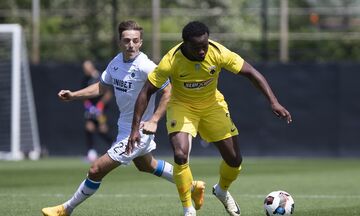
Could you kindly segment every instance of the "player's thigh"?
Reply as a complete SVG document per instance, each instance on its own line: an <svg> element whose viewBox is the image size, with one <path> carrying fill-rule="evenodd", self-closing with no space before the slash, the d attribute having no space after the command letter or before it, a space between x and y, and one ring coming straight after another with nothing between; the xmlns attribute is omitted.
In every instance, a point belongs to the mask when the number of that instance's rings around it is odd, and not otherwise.
<svg viewBox="0 0 360 216"><path fill-rule="evenodd" d="M137 143L131 153L127 154L126 152L126 148L128 141L128 133L124 136L118 135L117 140L107 152L112 159L119 162L124 165L127 165L136 158L147 154L156 149L156 143L152 140L154 139L154 135L150 135L144 134L140 132L141 136L140 143Z"/></svg>
<svg viewBox="0 0 360 216"><path fill-rule="evenodd" d="M169 104L167 110L167 120L166 124L167 128L169 134L176 132L184 132L190 134L194 137L196 136L197 132L198 125L200 118L200 116L195 112L190 109L190 108L183 104Z"/></svg>
<svg viewBox="0 0 360 216"><path fill-rule="evenodd" d="M227 138L238 135L238 131L231 118L227 105L225 101L221 103L216 104L210 109L204 111L199 124L198 130L202 138L208 142L214 142L226 139Z"/></svg>
<svg viewBox="0 0 360 216"><path fill-rule="evenodd" d="M98 129L100 133L104 133L104 134L108 132L108 128L107 124L99 124L98 127Z"/></svg>
<svg viewBox="0 0 360 216"><path fill-rule="evenodd" d="M107 123L107 119L106 115L102 114L98 116L97 119L98 124L98 128L101 133L107 133L108 129Z"/></svg>

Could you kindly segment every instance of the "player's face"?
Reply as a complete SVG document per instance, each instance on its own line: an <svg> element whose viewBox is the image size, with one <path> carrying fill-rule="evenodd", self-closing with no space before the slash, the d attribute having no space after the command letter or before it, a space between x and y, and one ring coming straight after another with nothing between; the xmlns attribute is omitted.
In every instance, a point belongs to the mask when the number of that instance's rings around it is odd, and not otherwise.
<svg viewBox="0 0 360 216"><path fill-rule="evenodd" d="M200 36L194 37L192 37L189 41L185 41L184 44L185 51L186 53L186 57L194 61L202 61L205 59L208 48L209 43L208 40L208 35L206 32L205 34Z"/></svg>
<svg viewBox="0 0 360 216"><path fill-rule="evenodd" d="M124 56L124 60L128 61L129 60L133 59L139 54L142 43L141 35L140 31L134 30L126 30L122 32L122 33L120 41L120 45L121 51L122 51Z"/></svg>

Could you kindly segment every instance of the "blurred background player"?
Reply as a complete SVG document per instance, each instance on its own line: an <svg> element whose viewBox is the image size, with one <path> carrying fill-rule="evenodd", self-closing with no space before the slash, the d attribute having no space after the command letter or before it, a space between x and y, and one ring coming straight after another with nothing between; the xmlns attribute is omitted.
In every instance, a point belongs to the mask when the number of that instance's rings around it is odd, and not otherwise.
<svg viewBox="0 0 360 216"><path fill-rule="evenodd" d="M95 193L100 186L102 179L110 172L121 165L128 165L132 160L139 171L151 173L155 175L163 178L173 183L173 166L167 162L162 160L156 160L151 153L156 147L153 134L156 132L158 122L165 112L167 104L170 98L171 85L168 80L160 89L163 93L160 99L158 106L154 113L155 105L155 97L152 97L142 119L142 127L140 128L141 138L138 145L131 154L125 154L126 147L130 132L133 115L135 101L147 78L148 73L154 70L156 64L149 59L144 53L140 52L140 48L142 45L142 35L143 29L134 21L129 20L119 24L118 28L121 52L113 58L101 76L101 80L79 91L61 90L58 94L59 98L65 101L77 100L91 98L104 94L107 87L111 85L114 89L114 93L120 113L118 121L118 133L117 138L110 149L102 156L94 161L85 179L71 198L63 204L53 207L43 208L42 212L44 216L66 216L71 214L75 208L89 197ZM196 208L200 209L203 203L204 192L205 188L204 182L200 181L193 181L191 188L191 195Z"/></svg>
<svg viewBox="0 0 360 216"><path fill-rule="evenodd" d="M84 113L85 123L85 133L87 152L87 160L91 162L95 161L98 157L98 153L94 147L94 137L96 133L110 146L112 145L113 139L109 133L109 129L107 123L107 117L104 111L105 111L106 106L112 97L112 93L110 89L106 89L104 94L102 96L86 99L83 104L85 109ZM100 74L94 65L93 61L87 60L83 62L83 68L84 76L81 87L85 88L100 81Z"/></svg>

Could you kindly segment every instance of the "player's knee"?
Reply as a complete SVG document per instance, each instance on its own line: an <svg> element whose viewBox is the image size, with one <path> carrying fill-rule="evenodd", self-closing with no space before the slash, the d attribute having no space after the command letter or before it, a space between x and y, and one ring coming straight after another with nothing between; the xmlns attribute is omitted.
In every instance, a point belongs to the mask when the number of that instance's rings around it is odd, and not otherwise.
<svg viewBox="0 0 360 216"><path fill-rule="evenodd" d="M96 181L100 181L102 178L103 177L102 172L100 166L99 166L95 163L93 163L89 170L88 175L90 179Z"/></svg>
<svg viewBox="0 0 360 216"><path fill-rule="evenodd" d="M188 159L188 154L182 151L175 151L174 154L174 160L176 164L182 165L186 163L187 163Z"/></svg>
<svg viewBox="0 0 360 216"><path fill-rule="evenodd" d="M96 128L94 123L90 121L87 121L85 124L85 130L92 133L96 131L95 130Z"/></svg>
<svg viewBox="0 0 360 216"><path fill-rule="evenodd" d="M243 158L242 157L240 154L237 158L236 156L235 165L235 167L240 167L240 166L242 163Z"/></svg>
<svg viewBox="0 0 360 216"><path fill-rule="evenodd" d="M227 164L232 167L240 167L241 163L242 165L242 160L243 160L241 155L236 155L238 156L235 156L231 159L226 161Z"/></svg>

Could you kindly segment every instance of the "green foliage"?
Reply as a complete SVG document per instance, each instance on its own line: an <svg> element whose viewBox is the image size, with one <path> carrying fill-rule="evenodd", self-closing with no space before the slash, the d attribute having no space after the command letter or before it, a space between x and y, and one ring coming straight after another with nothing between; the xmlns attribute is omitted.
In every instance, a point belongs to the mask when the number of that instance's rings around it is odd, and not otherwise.
<svg viewBox="0 0 360 216"><path fill-rule="evenodd" d="M151 17L152 0L142 0L52 0L50 1L40 1L41 7L40 36L42 61L73 61L77 62L85 58L91 58L100 61L108 61L118 51L116 25L120 21L127 19L136 19L145 29L143 51L151 57L152 48L151 41L152 22ZM210 27L211 37L221 42L229 48L254 61L261 61L264 44L262 32L262 24L261 7L264 0L206 0L202 1L192 0L160 0L161 6L161 54L165 53L174 45L181 41L181 30L186 23L192 20L202 21ZM346 8L359 7L360 0L348 0L344 1L334 0L301 0L289 1L289 31L294 34L301 33L314 33L333 32L356 33L360 31L360 25L356 24L360 18L360 14L340 15L336 13L327 13L321 14L320 8L342 7ZM289 44L290 61L357 61L359 57L359 39L348 40L340 38L310 40L290 40ZM32 1L28 0L0 1L0 23L19 23L24 27L28 41L28 48L31 49L32 17L31 11ZM268 61L278 61L279 55L279 39L273 36L279 34L279 14L273 11L281 5L279 0L266 0L269 11L267 18L268 28L267 50L269 54ZM319 13L319 23L310 23L310 12ZM292 9L301 8L309 13L292 13ZM341 24L335 25L333 20Z"/></svg>

